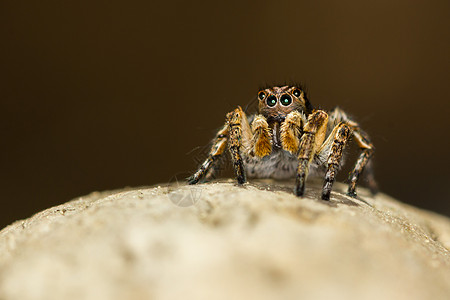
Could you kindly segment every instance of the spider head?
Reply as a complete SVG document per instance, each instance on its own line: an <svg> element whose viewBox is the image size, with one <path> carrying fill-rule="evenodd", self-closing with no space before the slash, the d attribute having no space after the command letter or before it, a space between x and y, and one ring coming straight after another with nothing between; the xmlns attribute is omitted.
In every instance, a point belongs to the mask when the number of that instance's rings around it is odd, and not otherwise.
<svg viewBox="0 0 450 300"><path fill-rule="evenodd" d="M293 111L299 111L308 114L312 111L312 107L306 96L305 92L302 89L295 86L284 86L280 87L273 87L261 90L258 94L259 106L258 112L270 121L283 122L288 114Z"/></svg>

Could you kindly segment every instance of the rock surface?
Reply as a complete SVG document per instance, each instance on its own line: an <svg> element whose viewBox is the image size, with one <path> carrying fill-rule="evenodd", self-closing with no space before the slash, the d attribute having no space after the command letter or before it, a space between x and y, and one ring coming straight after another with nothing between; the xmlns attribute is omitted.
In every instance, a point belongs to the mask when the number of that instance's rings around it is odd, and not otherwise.
<svg viewBox="0 0 450 300"><path fill-rule="evenodd" d="M372 197L362 188L358 199L349 198L342 193L344 186L337 183L330 202L319 201L320 184L309 183L304 200L292 195L292 184L259 181L240 187L231 182L212 183L193 186L165 186L92 194L44 211L26 220L16 222L0 231L0 299L229 299L449 299L450 288L450 220L442 216L414 208L398 202L382 194Z"/></svg>

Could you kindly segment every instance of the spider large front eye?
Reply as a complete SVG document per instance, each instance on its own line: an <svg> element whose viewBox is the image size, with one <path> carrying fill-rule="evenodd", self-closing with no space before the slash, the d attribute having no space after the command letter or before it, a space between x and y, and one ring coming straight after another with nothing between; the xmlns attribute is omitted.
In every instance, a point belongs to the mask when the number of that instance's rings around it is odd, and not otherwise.
<svg viewBox="0 0 450 300"><path fill-rule="evenodd" d="M266 102L269 107L272 107L276 105L277 101L276 97L272 95L273 96L268 97L266 101Z"/></svg>
<svg viewBox="0 0 450 300"><path fill-rule="evenodd" d="M292 99L289 95L285 94L284 96L283 94L280 100L281 104L285 106L287 106L291 104L292 103Z"/></svg>
<svg viewBox="0 0 450 300"><path fill-rule="evenodd" d="M261 92L263 91L259 92L258 97L261 101L262 100L266 98L266 96L265 92Z"/></svg>

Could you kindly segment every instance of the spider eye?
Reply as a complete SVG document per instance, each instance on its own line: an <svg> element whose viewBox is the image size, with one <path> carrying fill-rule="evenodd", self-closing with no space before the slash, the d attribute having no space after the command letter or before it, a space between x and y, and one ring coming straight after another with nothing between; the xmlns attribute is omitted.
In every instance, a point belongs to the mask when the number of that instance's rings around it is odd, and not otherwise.
<svg viewBox="0 0 450 300"><path fill-rule="evenodd" d="M301 95L301 91L299 89L295 89L293 92L293 94L295 97L299 97Z"/></svg>
<svg viewBox="0 0 450 300"><path fill-rule="evenodd" d="M266 102L269 107L272 107L276 105L277 101L276 97L272 95L273 96L268 97L266 101Z"/></svg>
<svg viewBox="0 0 450 300"><path fill-rule="evenodd" d="M280 101L282 105L287 106L291 104L292 103L292 99L289 95L285 94L281 97Z"/></svg>
<svg viewBox="0 0 450 300"><path fill-rule="evenodd" d="M261 92L263 91L259 92L258 97L261 101L262 100L266 98L266 96L265 92Z"/></svg>

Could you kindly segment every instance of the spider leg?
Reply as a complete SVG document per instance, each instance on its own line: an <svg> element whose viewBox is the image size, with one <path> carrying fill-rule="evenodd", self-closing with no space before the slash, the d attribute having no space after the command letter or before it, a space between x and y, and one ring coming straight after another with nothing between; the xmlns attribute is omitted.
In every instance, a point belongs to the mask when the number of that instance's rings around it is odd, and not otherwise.
<svg viewBox="0 0 450 300"><path fill-rule="evenodd" d="M285 121L281 124L280 132L282 148L294 154L297 154L299 148L300 142L300 138L305 120L303 120L302 115L297 111L293 111L287 115Z"/></svg>
<svg viewBox="0 0 450 300"><path fill-rule="evenodd" d="M217 133L208 156L196 172L190 177L187 180L189 184L197 184L202 178L211 179L218 170L218 165L223 154L228 146L238 182L241 184L245 182L245 173L242 158L240 152L241 147L243 146L247 148L252 133L245 114L240 107L227 114L225 124Z"/></svg>
<svg viewBox="0 0 450 300"><path fill-rule="evenodd" d="M329 118L335 122L344 122L349 125L352 131L352 135L357 143L361 150L360 154L353 170L350 174L348 179L349 185L347 193L349 196L356 197L356 185L361 174L365 169L365 174L368 180L369 188L374 195L378 190L376 182L374 178L372 166L370 159L373 155L374 151L374 147L369 138L367 134L360 129L359 124L349 119L345 113L339 107L333 110Z"/></svg>
<svg viewBox="0 0 450 300"><path fill-rule="evenodd" d="M223 169L224 161L225 157L223 155L214 160L210 168L206 172L204 176L204 181L208 182L213 180L217 178L220 173Z"/></svg>
<svg viewBox="0 0 450 300"><path fill-rule="evenodd" d="M189 184L195 184L207 174L214 168L214 164L222 155L226 149L228 132L228 126L226 123L217 133L210 151L208 156L197 171L190 177L187 180Z"/></svg>
<svg viewBox="0 0 450 300"><path fill-rule="evenodd" d="M364 169L364 172L365 178L367 181L368 186L370 190L373 195L377 194L379 190L378 185L376 181L374 176L373 165L373 160L369 160L366 165Z"/></svg>
<svg viewBox="0 0 450 300"><path fill-rule="evenodd" d="M227 123L228 127L229 137L228 147L238 183L242 184L246 182L246 178L245 173L243 162L241 154L241 149L243 146L248 149L249 145L248 144L251 138L251 130L246 116L241 107L239 107L226 115Z"/></svg>
<svg viewBox="0 0 450 300"><path fill-rule="evenodd" d="M348 189L347 194L352 197L356 197L356 186L360 175L363 171L365 167L368 163L374 152L374 148L367 135L362 131L360 129L358 125L355 125L353 129L353 135L361 150L361 152L353 170L350 174L349 179L349 185ZM373 176L371 165L369 165L369 182L371 191L376 193L377 189L376 183Z"/></svg>
<svg viewBox="0 0 450 300"><path fill-rule="evenodd" d="M332 187L336 177L337 172L339 168L343 153L344 148L348 141L351 134L350 126L343 122L341 122L334 128L329 136L322 146L318 153L320 153L324 151L329 153L327 161L327 170L323 187L322 194L322 200L329 200Z"/></svg>
<svg viewBox="0 0 450 300"><path fill-rule="evenodd" d="M294 192L297 196L303 196L305 187L305 183L311 161L319 148L322 145L325 138L326 130L328 119L328 114L321 110L317 110L310 115L303 129L303 133L300 141L298 157L299 162L297 171L296 186Z"/></svg>
<svg viewBox="0 0 450 300"><path fill-rule="evenodd" d="M257 115L254 119L252 123L251 128L253 135L251 142L251 149L253 154L259 157L263 157L270 154L272 150L272 135L269 126L265 117L261 115Z"/></svg>

